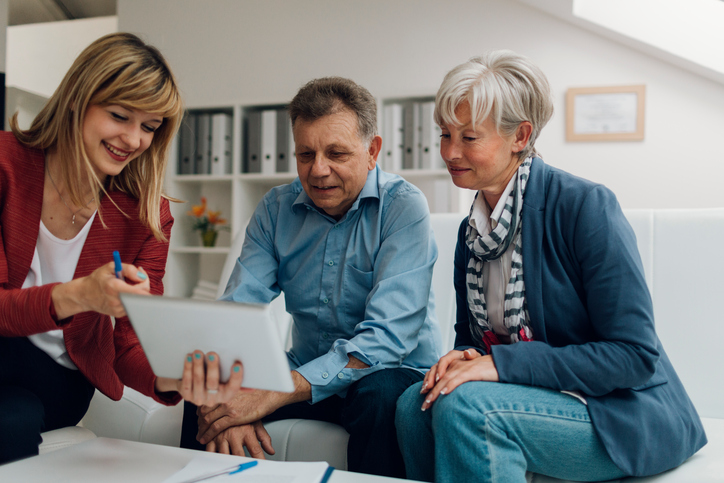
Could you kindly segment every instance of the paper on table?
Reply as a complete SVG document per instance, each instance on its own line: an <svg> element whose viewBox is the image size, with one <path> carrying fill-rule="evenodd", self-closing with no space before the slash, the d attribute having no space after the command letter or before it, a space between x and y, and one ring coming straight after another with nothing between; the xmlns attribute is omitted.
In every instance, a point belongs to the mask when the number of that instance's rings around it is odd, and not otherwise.
<svg viewBox="0 0 724 483"><path fill-rule="evenodd" d="M324 483L328 477L328 469L332 470L326 462L280 462L264 460L258 460L259 464L254 467L232 475L226 474L204 480L204 483L218 482L239 483L247 482L262 483ZM226 458L215 458L210 455L201 455L190 461L184 468L162 482L165 483L181 483L232 467L235 462L231 462Z"/></svg>

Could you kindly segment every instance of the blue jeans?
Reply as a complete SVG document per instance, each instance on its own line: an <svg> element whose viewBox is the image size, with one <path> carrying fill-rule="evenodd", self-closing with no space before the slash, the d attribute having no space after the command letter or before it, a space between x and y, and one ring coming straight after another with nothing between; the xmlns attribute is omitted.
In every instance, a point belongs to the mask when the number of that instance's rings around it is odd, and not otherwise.
<svg viewBox="0 0 724 483"><path fill-rule="evenodd" d="M471 483L477 481L503 483L513 482L524 483L526 470L553 477L581 481L598 481L619 478L626 476L611 460L592 426L586 405L572 396L544 388L492 382L467 382L453 390L449 395L441 396L425 413L420 409L424 399L420 394L421 383L410 387L400 398L397 405L396 426L408 478L425 481Z"/></svg>

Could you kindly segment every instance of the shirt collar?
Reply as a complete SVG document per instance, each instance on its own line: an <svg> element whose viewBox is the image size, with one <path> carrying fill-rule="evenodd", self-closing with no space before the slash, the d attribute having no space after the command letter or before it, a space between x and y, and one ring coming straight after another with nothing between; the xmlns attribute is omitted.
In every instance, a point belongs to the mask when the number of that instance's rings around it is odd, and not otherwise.
<svg viewBox="0 0 724 483"><path fill-rule="evenodd" d="M358 209L362 199L367 198L379 198L378 176L379 166L376 166L374 169L368 172L366 182L356 200L345 215ZM304 206L309 207L324 215L324 212L315 206L312 200L304 190L303 186L292 206L293 209L298 209Z"/></svg>
<svg viewBox="0 0 724 483"><path fill-rule="evenodd" d="M501 196L492 212L489 207L482 192L478 195L473 205L472 212L469 219L469 223L481 234L486 234L494 229L497 225L499 219L504 209L507 199L510 195L514 187L515 182L518 176L517 170L509 181Z"/></svg>

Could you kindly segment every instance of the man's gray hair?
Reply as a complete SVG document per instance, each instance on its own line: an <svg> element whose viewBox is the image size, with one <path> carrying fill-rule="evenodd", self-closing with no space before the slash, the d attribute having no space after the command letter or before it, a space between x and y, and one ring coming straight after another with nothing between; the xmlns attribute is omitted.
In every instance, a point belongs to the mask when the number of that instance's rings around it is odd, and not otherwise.
<svg viewBox="0 0 724 483"><path fill-rule="evenodd" d="M298 118L310 123L327 115L336 113L347 109L356 114L358 122L358 135L365 144L369 144L377 133L377 102L368 90L349 79L338 77L325 77L310 81L299 90L289 105L289 111L293 127Z"/></svg>
<svg viewBox="0 0 724 483"><path fill-rule="evenodd" d="M459 126L459 122L455 115L455 110L461 103L468 102L470 106L472 125L479 125L489 117L499 134L505 137L513 135L522 121L529 121L532 126L532 132L528 144L519 154L520 161L536 153L534 145L542 129L550 119L553 113L553 103L549 84L544 73L526 57L507 50L488 52L480 57L475 57L451 70L444 79L436 97L434 118L440 126L448 125Z"/></svg>

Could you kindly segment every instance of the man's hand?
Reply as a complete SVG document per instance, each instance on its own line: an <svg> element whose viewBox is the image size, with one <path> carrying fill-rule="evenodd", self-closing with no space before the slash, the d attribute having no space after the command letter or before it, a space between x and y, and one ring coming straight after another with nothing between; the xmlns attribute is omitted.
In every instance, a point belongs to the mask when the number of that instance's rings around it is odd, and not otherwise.
<svg viewBox="0 0 724 483"><path fill-rule="evenodd" d="M295 392L287 393L259 390L247 391L239 393L230 402L213 406L200 406L197 412L199 429L196 439L203 444L207 444L213 440L225 430L234 426L246 425L258 421L282 407L294 403L311 399L311 386L307 380L296 371L292 371L292 376L295 386Z"/></svg>
<svg viewBox="0 0 724 483"><path fill-rule="evenodd" d="M224 454L231 454L239 456L245 456L244 447L246 447L251 457L259 459L265 459L264 451L269 454L276 454L271 443L271 438L260 420L253 423L230 427L219 434L206 445L206 451Z"/></svg>

